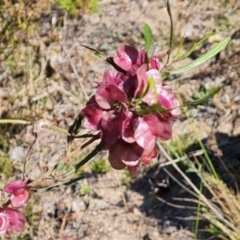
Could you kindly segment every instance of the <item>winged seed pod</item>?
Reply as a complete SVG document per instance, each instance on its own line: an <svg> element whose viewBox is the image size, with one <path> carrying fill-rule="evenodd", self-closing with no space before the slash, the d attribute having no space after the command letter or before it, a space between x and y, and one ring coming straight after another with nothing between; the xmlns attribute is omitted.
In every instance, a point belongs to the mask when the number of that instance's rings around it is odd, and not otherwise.
<svg viewBox="0 0 240 240"><path fill-rule="evenodd" d="M166 140L170 139L172 135L171 119L177 118L180 114L180 103L170 87L162 82L160 71L160 64L158 59L154 57L150 57L146 63L146 50L139 51L133 47L124 45L117 48L117 57L109 57L108 62L114 67L105 71L102 82L99 82L95 93L90 99L80 113L84 117L83 126L91 130L99 130L101 139L109 153L109 161L112 167L116 169L123 169L127 166L132 175L135 174L140 162L149 164L151 159L157 156L157 150L155 147L157 139Z"/></svg>

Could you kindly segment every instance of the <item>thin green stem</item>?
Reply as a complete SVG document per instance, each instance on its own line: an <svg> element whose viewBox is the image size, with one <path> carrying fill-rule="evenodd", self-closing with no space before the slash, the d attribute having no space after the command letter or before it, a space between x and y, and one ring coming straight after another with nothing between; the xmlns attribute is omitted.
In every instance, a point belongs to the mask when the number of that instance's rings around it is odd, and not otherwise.
<svg viewBox="0 0 240 240"><path fill-rule="evenodd" d="M100 142L91 153L90 153L81 161L77 164L75 165L75 169L76 171L82 166L85 164L93 157L98 153L103 150L104 144L101 142Z"/></svg>
<svg viewBox="0 0 240 240"><path fill-rule="evenodd" d="M192 127L194 130L195 135L196 139L198 142L202 150L203 150L204 156L206 160L205 164L208 164L209 167L213 176L217 179L219 180L219 177L216 171L208 154L205 147L200 139L199 134L197 131L195 126L194 125L194 124L187 111L186 108L182 108L186 117L187 117L189 123Z"/></svg>
<svg viewBox="0 0 240 240"><path fill-rule="evenodd" d="M170 36L169 45L168 56L167 60L166 65L168 65L170 59L171 51L172 53L173 43L173 33L174 35L173 20L171 10L171 9L170 5L169 0L166 1L167 10L170 20Z"/></svg>
<svg viewBox="0 0 240 240"><path fill-rule="evenodd" d="M199 226L200 214L201 206L200 195L199 193L198 200L197 209L197 213L195 225L194 230L194 239L197 240ZM201 180L200 184L200 188L199 190L202 195L203 186L203 182Z"/></svg>

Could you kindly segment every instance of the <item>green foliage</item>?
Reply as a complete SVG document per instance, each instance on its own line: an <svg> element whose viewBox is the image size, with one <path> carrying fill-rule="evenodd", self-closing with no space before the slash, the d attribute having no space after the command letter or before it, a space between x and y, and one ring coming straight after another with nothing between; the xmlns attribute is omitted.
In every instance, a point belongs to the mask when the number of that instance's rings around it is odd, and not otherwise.
<svg viewBox="0 0 240 240"><path fill-rule="evenodd" d="M9 177L12 175L12 167L11 160L8 158L4 156L0 156L0 169L1 169L0 173L1 179L3 174L4 176L4 177L8 178Z"/></svg>
<svg viewBox="0 0 240 240"><path fill-rule="evenodd" d="M221 237L219 236L223 236L223 232L222 229L213 223L210 223L208 229L209 232L216 238ZM224 237L226 237L225 235Z"/></svg>
<svg viewBox="0 0 240 240"><path fill-rule="evenodd" d="M151 29L148 24L145 23L143 26L143 32L145 43L145 50L149 53L152 43L152 34Z"/></svg>
<svg viewBox="0 0 240 240"><path fill-rule="evenodd" d="M230 19L224 16L216 19L215 18L216 23L220 29L221 30L223 31L226 30L230 29L233 25L230 20Z"/></svg>
<svg viewBox="0 0 240 240"><path fill-rule="evenodd" d="M199 92L195 93L193 97L196 100L194 101L187 102L183 105L190 106L195 106L203 104L209 101L214 95L218 94L221 89L220 88L216 88L206 89L203 85L202 88Z"/></svg>
<svg viewBox="0 0 240 240"><path fill-rule="evenodd" d="M96 0L80 0L79 3L79 4L81 8L86 8L84 9L89 10L93 12L97 12L98 10L98 1Z"/></svg>
<svg viewBox="0 0 240 240"><path fill-rule="evenodd" d="M97 0L56 0L56 2L59 6L59 7L68 12L73 16L75 16L78 12L79 9L83 9L87 11L96 12L98 9L98 5Z"/></svg>
<svg viewBox="0 0 240 240"><path fill-rule="evenodd" d="M177 55L175 61L180 61L186 59L192 52L196 50L196 48L200 46L203 42L205 42L208 38L216 33L216 30L213 30L207 34L201 39L192 46L187 52L182 55L179 54L181 54L181 50L183 42L183 38L180 44L180 48L178 50Z"/></svg>
<svg viewBox="0 0 240 240"><path fill-rule="evenodd" d="M24 213L27 220L32 226L34 221L33 215L34 215L33 207L33 203L30 204L29 203L25 209L25 212ZM36 205L36 202L35 203Z"/></svg>
<svg viewBox="0 0 240 240"><path fill-rule="evenodd" d="M209 51L187 65L173 70L169 72L171 76L172 75L175 74L179 74L190 70L204 63L213 57L221 51L227 46L231 39L231 38L228 37L219 42L216 46L209 50Z"/></svg>
<svg viewBox="0 0 240 240"><path fill-rule="evenodd" d="M193 95L193 99L196 100L198 100L208 97L214 89L208 89L203 85L201 85L200 90Z"/></svg>
<svg viewBox="0 0 240 240"><path fill-rule="evenodd" d="M153 89L154 95L154 99L155 103L157 103L157 99L158 95L157 94L156 81L153 77L149 77L148 80L147 92L151 89Z"/></svg>
<svg viewBox="0 0 240 240"><path fill-rule="evenodd" d="M188 135L180 135L174 140L173 140L166 142L166 145L169 150L170 150L170 155L171 153L172 157L180 157L184 156L188 147L192 144L193 144L192 139L191 137L188 137Z"/></svg>
<svg viewBox="0 0 240 240"><path fill-rule="evenodd" d="M157 96L156 83L155 79L151 77L149 77L148 80L148 84L146 89L141 95L139 101L140 104L141 102L141 100L152 88L154 92L154 99L157 104Z"/></svg>
<svg viewBox="0 0 240 240"><path fill-rule="evenodd" d="M17 0L13 1L9 0L0 1L0 20L1 38L1 42L8 41L8 47L14 42L20 42L18 41L26 37L26 35L35 31L37 25L36 23L41 14L48 9L52 3L52 1L42 0L38 0L36 5L35 1L31 4L26 0ZM25 35L22 34L24 31ZM7 18L3 16L8 16Z"/></svg>
<svg viewBox="0 0 240 240"><path fill-rule="evenodd" d="M87 184L85 184L81 186L80 191L80 195L82 196L89 195L91 192L91 187Z"/></svg>
<svg viewBox="0 0 240 240"><path fill-rule="evenodd" d="M124 175L123 173L122 183L127 186L129 186L131 182L132 178L132 177L129 171L127 170L129 169L124 169Z"/></svg>
<svg viewBox="0 0 240 240"><path fill-rule="evenodd" d="M100 159L102 160L97 160L92 163L90 169L93 171L91 172L98 173L105 173L110 171L110 166L108 165L106 160L104 159Z"/></svg>
<svg viewBox="0 0 240 240"><path fill-rule="evenodd" d="M103 142L101 142L86 156L85 157L85 158L76 164L75 167L76 172L78 172L78 169L82 167L84 165L91 159L98 154L98 153L102 151L104 146Z"/></svg>
<svg viewBox="0 0 240 240"><path fill-rule="evenodd" d="M107 56L106 56L102 53L96 49L93 48L85 45L83 44L81 44L81 46L93 52L94 54L95 55L100 58L104 60L108 59L107 58Z"/></svg>
<svg viewBox="0 0 240 240"><path fill-rule="evenodd" d="M79 6L78 5L75 1L71 0L56 0L56 2L59 6L62 9L68 12L72 15L76 15L77 14L77 10Z"/></svg>
<svg viewBox="0 0 240 240"><path fill-rule="evenodd" d="M81 128L83 118L84 117L79 114L76 118L71 126L70 126L68 131L69 135L73 136L72 137L78 134ZM70 142L72 139L73 138L68 138L68 142Z"/></svg>
<svg viewBox="0 0 240 240"><path fill-rule="evenodd" d="M149 107L150 106L143 106L141 107L143 108L138 110L138 114L142 115L150 113L157 112L163 113L164 112L169 111L169 109L164 108L161 104L157 103L153 104L153 105Z"/></svg>
<svg viewBox="0 0 240 240"><path fill-rule="evenodd" d="M162 72L161 74L162 80L166 79L170 74L169 72Z"/></svg>

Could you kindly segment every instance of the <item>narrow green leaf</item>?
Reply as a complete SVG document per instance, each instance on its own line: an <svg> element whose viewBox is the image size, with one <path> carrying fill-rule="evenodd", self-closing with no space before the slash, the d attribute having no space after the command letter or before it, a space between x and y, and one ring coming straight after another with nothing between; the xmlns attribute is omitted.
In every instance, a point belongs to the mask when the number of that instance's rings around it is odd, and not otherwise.
<svg viewBox="0 0 240 240"><path fill-rule="evenodd" d="M70 143L78 133L81 127L82 121L84 117L83 116L79 114L76 118L73 123L69 128L68 132L70 136L67 137L67 142Z"/></svg>
<svg viewBox="0 0 240 240"><path fill-rule="evenodd" d="M207 96L201 99L194 101L192 101L184 103L184 106L188 105L189 106L196 106L202 104L203 104L209 101L209 99L210 99L222 89L220 88L215 88L210 90L209 91L209 92Z"/></svg>
<svg viewBox="0 0 240 240"><path fill-rule="evenodd" d="M157 43L152 42L152 43L148 52L148 54L150 57L153 56L156 48Z"/></svg>
<svg viewBox="0 0 240 240"><path fill-rule="evenodd" d="M75 169L76 171L85 164L92 158L96 155L101 151L102 151L104 147L104 143L102 142L100 142L93 150L93 151L89 153L86 157L75 165Z"/></svg>
<svg viewBox="0 0 240 240"><path fill-rule="evenodd" d="M187 71L200 65L204 63L214 56L226 47L229 42L230 42L231 38L230 39L229 37L224 39L214 47L206 53L201 56L200 57L189 64L178 69L172 70L168 73L170 73L170 75L177 74Z"/></svg>
<svg viewBox="0 0 240 240"><path fill-rule="evenodd" d="M170 24L170 33L169 44L168 55L166 63L166 65L168 65L172 51L174 43L174 28L173 19L171 11L171 7L169 1L170 0L166 0L165 3L167 8L168 16L169 14Z"/></svg>
<svg viewBox="0 0 240 240"><path fill-rule="evenodd" d="M193 45L186 53L179 57L177 57L175 61L179 61L184 59L186 58L199 46L211 36L215 34L216 32L216 30L213 30L210 32L205 36Z"/></svg>
<svg viewBox="0 0 240 240"><path fill-rule="evenodd" d="M143 27L143 31L145 43L145 49L148 53L151 47L152 41L152 32L148 24L144 23Z"/></svg>
<svg viewBox="0 0 240 240"><path fill-rule="evenodd" d="M63 169L63 162L59 162L57 166L56 171L59 172Z"/></svg>
<svg viewBox="0 0 240 240"><path fill-rule="evenodd" d="M183 46L183 45L185 38L186 37L182 37L180 44L179 44L175 59L176 62L177 60L181 54Z"/></svg>
<svg viewBox="0 0 240 240"><path fill-rule="evenodd" d="M150 89L153 89L154 93L153 92L154 96L154 99L156 103L157 101L157 96L156 83L155 79L151 77L149 77L148 80L148 84L145 90L141 96L140 96L139 100L141 101L142 98L148 93Z"/></svg>
<svg viewBox="0 0 240 240"><path fill-rule="evenodd" d="M158 96L157 95L156 82L154 78L150 77L149 79L148 77L148 87L149 91L151 89L153 89L154 95L154 101L157 102L157 98Z"/></svg>
<svg viewBox="0 0 240 240"><path fill-rule="evenodd" d="M81 46L82 46L93 52L96 56L105 60L107 57L99 51L95 49L85 45L81 44Z"/></svg>
<svg viewBox="0 0 240 240"><path fill-rule="evenodd" d="M164 72L161 74L162 80L163 80L167 78L170 74L169 72Z"/></svg>
<svg viewBox="0 0 240 240"><path fill-rule="evenodd" d="M72 135L76 135L81 127L82 119L83 121L83 116L79 114L76 118L73 123L69 128L68 133Z"/></svg>
<svg viewBox="0 0 240 240"><path fill-rule="evenodd" d="M165 112L169 110L167 109L158 103L157 103L155 104L154 104L151 106L150 107L151 110L157 112Z"/></svg>
<svg viewBox="0 0 240 240"><path fill-rule="evenodd" d="M160 112L158 113L166 112L172 109L167 109L158 103L154 104L152 106L148 106L138 111L138 114L143 115L155 112Z"/></svg>
<svg viewBox="0 0 240 240"><path fill-rule="evenodd" d="M196 169L192 168L188 168L185 172L190 173L198 173L200 172Z"/></svg>

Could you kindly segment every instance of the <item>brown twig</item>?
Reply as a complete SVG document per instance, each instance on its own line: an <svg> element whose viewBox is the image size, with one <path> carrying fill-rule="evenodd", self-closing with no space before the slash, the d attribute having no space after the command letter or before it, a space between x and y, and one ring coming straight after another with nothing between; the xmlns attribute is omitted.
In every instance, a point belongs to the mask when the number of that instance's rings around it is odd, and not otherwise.
<svg viewBox="0 0 240 240"><path fill-rule="evenodd" d="M166 1L167 10L170 20L170 34L169 45L168 56L167 61L165 65L168 65L170 59L171 51L172 53L173 43L173 33L174 35L173 20L171 10L171 9L170 5L169 0Z"/></svg>
<svg viewBox="0 0 240 240"><path fill-rule="evenodd" d="M31 145L29 149L26 157L23 163L23 180L25 178L26 170L26 164L29 158L33 147L36 142L37 138L37 135L36 130L35 132L33 128L33 133L35 138L34 139L34 140Z"/></svg>
<svg viewBox="0 0 240 240"><path fill-rule="evenodd" d="M29 182L29 186L33 189L40 188L42 188L43 184L46 180L46 179L50 180L48 179L54 180L54 172L56 169L59 163L58 161L55 165L42 176L38 179L35 180L30 183ZM68 155L62 158L61 162L65 164L70 159L74 157L78 154L85 148L91 144L93 142L98 139L99 139L99 135L96 135L90 139L80 146L73 151ZM44 188L46 187L45 185Z"/></svg>

